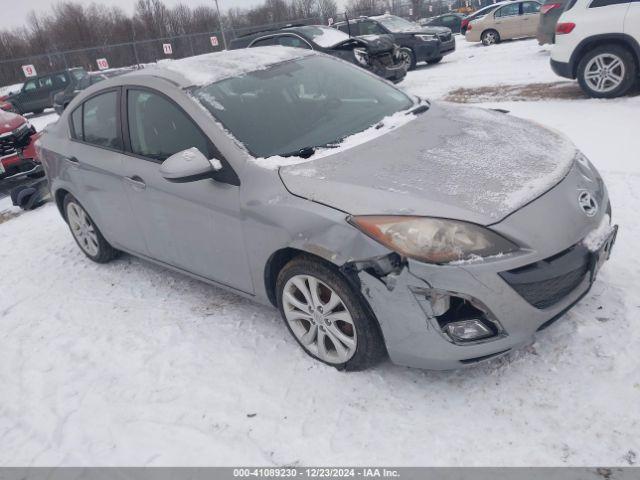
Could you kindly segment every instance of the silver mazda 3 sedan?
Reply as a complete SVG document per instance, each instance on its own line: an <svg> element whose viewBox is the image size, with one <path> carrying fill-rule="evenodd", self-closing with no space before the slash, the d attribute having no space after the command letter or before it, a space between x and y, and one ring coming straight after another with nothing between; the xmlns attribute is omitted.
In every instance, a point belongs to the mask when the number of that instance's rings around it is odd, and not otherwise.
<svg viewBox="0 0 640 480"><path fill-rule="evenodd" d="M96 84L76 97L57 123L47 129L37 146L57 205L81 250L95 262L108 262L122 250L278 308L290 332L308 355L341 369L356 370L371 366L387 355L398 364L430 369L460 368L502 355L529 343L536 332L552 324L588 292L601 265L607 260L616 237L606 187L593 165L562 135L503 113L426 101L409 95L364 70L323 54L281 47L268 47L210 54L166 63Z"/></svg>

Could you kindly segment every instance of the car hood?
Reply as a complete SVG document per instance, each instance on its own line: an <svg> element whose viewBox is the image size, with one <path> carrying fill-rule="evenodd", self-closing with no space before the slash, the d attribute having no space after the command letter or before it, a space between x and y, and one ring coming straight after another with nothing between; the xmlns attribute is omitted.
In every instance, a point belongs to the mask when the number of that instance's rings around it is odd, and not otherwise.
<svg viewBox="0 0 640 480"><path fill-rule="evenodd" d="M334 46L333 48L339 48L350 43L356 46L363 46L372 54L387 52L393 50L394 44L393 38L389 35L364 35L366 36L353 37L342 42Z"/></svg>
<svg viewBox="0 0 640 480"><path fill-rule="evenodd" d="M0 110L0 135L9 132L11 132L27 121L21 116L13 113Z"/></svg>
<svg viewBox="0 0 640 480"><path fill-rule="evenodd" d="M404 30L396 33L409 34L424 34L435 35L442 34L451 33L451 31L448 27L430 26L416 26L416 29L410 29Z"/></svg>
<svg viewBox="0 0 640 480"><path fill-rule="evenodd" d="M496 223L557 185L569 172L577 153L575 146L563 136L531 122L493 111L434 102L430 109L404 125L356 146L313 160L280 168L280 175L287 189L295 195L356 215L381 214L435 216L469 221L484 225Z"/></svg>

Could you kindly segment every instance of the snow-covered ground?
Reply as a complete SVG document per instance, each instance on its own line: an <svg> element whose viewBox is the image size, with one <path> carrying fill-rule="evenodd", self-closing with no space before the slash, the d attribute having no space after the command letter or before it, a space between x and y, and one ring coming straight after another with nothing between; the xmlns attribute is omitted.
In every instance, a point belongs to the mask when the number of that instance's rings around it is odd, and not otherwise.
<svg viewBox="0 0 640 480"><path fill-rule="evenodd" d="M289 464L502 465L628 465L640 462L640 371L638 367L640 270L638 206L640 202L640 96L611 101L561 100L491 104L567 133L601 170L610 189L615 221L622 226L617 246L590 294L564 319L538 336L536 344L505 359L468 370L436 373L397 367L388 362L368 372L344 374L310 360L291 339L276 311L128 256L107 265L95 265L80 253L52 204L0 223L0 465L171 465ZM455 88L558 82L548 68L548 52L533 41L511 42L486 49L461 42L460 50L439 65L410 72L405 87L417 94L439 99ZM56 117L35 119L43 123Z"/></svg>

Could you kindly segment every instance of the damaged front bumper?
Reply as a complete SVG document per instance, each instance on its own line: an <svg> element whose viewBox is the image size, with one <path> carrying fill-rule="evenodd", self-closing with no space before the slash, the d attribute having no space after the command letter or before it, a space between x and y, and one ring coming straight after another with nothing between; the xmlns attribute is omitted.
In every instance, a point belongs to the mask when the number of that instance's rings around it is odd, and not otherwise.
<svg viewBox="0 0 640 480"><path fill-rule="evenodd" d="M386 257L375 262L354 265L362 293L369 303L379 322L391 360L396 364L432 370L456 369L501 356L531 343L536 332L544 329L561 317L588 293L600 267L610 256L617 232L615 226L599 247L593 250L580 243L550 258L523 264L523 258L518 256L485 260L481 262L459 265L429 265L413 260L390 262ZM454 337L451 324L470 322L485 326L476 339L466 340Z"/></svg>

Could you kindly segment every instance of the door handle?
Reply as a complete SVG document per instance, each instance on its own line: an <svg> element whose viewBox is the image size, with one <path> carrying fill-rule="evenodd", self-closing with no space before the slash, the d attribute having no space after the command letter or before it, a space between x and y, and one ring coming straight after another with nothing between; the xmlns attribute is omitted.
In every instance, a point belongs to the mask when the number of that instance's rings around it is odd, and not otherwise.
<svg viewBox="0 0 640 480"><path fill-rule="evenodd" d="M134 176L132 177L124 177L124 180L135 189L140 190L144 190L146 187L146 183L138 176Z"/></svg>
<svg viewBox="0 0 640 480"><path fill-rule="evenodd" d="M65 157L66 162L70 165L73 166L78 167L80 164L79 160L76 157L72 156L70 157Z"/></svg>

